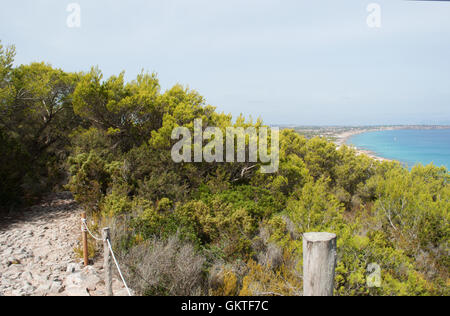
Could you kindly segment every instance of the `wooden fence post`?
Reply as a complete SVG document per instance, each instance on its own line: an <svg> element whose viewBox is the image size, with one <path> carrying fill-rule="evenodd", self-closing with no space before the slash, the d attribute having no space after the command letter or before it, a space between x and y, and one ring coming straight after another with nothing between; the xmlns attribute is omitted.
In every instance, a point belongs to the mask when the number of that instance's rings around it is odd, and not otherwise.
<svg viewBox="0 0 450 316"><path fill-rule="evenodd" d="M333 296L336 261L337 243L336 245L337 238L335 234L327 233L307 233L303 235L303 249L304 271L303 281L304 287L304 296Z"/></svg>
<svg viewBox="0 0 450 316"><path fill-rule="evenodd" d="M88 266L89 262L88 253L88 249L87 230L85 226L84 226L86 223L86 212L82 212L81 216L82 218L83 223L82 226L82 235L83 251L84 265L85 267Z"/></svg>
<svg viewBox="0 0 450 316"><path fill-rule="evenodd" d="M111 255L109 247L108 241L110 241L110 228L104 228L103 231L104 254L104 263L105 279L106 295L109 296L113 296L112 285L112 264Z"/></svg>

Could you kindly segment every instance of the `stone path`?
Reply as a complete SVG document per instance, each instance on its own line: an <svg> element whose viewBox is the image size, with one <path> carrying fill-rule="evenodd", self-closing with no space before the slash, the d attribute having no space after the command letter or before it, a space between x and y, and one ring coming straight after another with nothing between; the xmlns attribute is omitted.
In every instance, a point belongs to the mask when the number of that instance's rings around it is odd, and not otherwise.
<svg viewBox="0 0 450 316"><path fill-rule="evenodd" d="M79 247L80 231L80 218L81 210L68 192L51 195L40 204L22 212L12 218L4 217L0 218L0 296L103 296L105 292L102 267L102 259L100 258L91 266L84 268L80 259L75 256L74 248ZM114 294L119 296L128 294L119 280L114 278L113 285Z"/></svg>

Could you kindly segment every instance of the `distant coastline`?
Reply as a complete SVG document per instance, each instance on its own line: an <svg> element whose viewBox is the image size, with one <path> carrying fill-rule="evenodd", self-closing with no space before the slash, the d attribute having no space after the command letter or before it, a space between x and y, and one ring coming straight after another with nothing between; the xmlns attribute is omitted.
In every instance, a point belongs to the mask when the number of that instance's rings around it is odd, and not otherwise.
<svg viewBox="0 0 450 316"><path fill-rule="evenodd" d="M309 139L315 137L319 137L324 138L334 143L338 149L339 148L344 145L354 148L359 155L363 154L379 161L394 161L394 160L383 157L379 154L369 150L348 144L348 140L352 137L359 134L381 131L404 130L435 130L450 129L450 125L382 125L360 126L318 126L284 125L271 125L283 129L293 129L298 133Z"/></svg>
<svg viewBox="0 0 450 316"><path fill-rule="evenodd" d="M396 126L387 126L365 127L351 127L336 134L333 136L337 139L334 142L339 146L346 144L349 138L356 135L369 132L373 132L391 130L409 130L407 129L416 130L420 130L443 129L450 129L450 125L400 125Z"/></svg>
<svg viewBox="0 0 450 316"><path fill-rule="evenodd" d="M369 157L378 161L392 161L392 160L379 156L377 153L351 145L347 143L349 139L353 136L364 133L388 130L394 130L398 128L394 128L380 127L382 128L361 129L346 131L336 135L336 139L334 142L338 148L344 145L351 147L355 149L358 155L365 155Z"/></svg>
<svg viewBox="0 0 450 316"><path fill-rule="evenodd" d="M334 142L338 148L344 145L350 146L356 150L359 155L363 154L368 156L376 160L381 161L394 161L394 160L379 156L378 154L372 151L357 147L353 145L348 144L348 140L352 137L356 135L364 133L381 131L398 130L421 130L444 129L450 129L450 126L442 125L435 126L429 125L408 125L406 126L381 126L370 128L359 128L357 127L346 130L334 135L335 139Z"/></svg>

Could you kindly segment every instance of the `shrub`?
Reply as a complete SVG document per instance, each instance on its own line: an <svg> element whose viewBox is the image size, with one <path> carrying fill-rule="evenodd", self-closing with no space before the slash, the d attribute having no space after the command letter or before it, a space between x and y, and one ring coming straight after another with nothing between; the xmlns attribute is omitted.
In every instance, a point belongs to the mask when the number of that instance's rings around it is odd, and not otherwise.
<svg viewBox="0 0 450 316"><path fill-rule="evenodd" d="M136 245L125 255L124 260L126 278L133 285L133 289L142 295L148 295L193 296L202 294L205 290L204 286L205 282L204 268L205 258L194 250L194 247L189 243L182 242L176 234L167 240L163 240L155 238L146 242Z"/></svg>
<svg viewBox="0 0 450 316"><path fill-rule="evenodd" d="M131 212L132 208L132 204L128 197L113 192L105 197L101 204L101 208L102 214L108 217L112 217L125 214Z"/></svg>
<svg viewBox="0 0 450 316"><path fill-rule="evenodd" d="M69 159L71 177L68 186L77 201L89 209L98 210L100 202L106 193L111 181L111 175L107 162L98 156L95 152L88 153L83 153Z"/></svg>
<svg viewBox="0 0 450 316"><path fill-rule="evenodd" d="M300 279L294 275L286 268L282 266L276 271L274 271L268 267L259 264L251 260L248 263L248 273L243 280L243 285L239 295L244 296L278 296L301 295L301 288L302 284Z"/></svg>
<svg viewBox="0 0 450 316"><path fill-rule="evenodd" d="M209 272L209 294L213 296L237 296L239 293L239 284L238 277L231 267L224 266L219 264L212 267Z"/></svg>

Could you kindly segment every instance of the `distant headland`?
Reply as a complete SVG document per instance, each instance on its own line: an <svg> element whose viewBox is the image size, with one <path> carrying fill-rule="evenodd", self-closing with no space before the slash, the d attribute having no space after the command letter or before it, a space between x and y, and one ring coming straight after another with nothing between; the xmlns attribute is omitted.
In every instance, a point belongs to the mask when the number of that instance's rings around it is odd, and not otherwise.
<svg viewBox="0 0 450 316"><path fill-rule="evenodd" d="M308 138L317 137L323 137L335 143L338 148L346 144L351 137L355 135L370 132L393 130L422 130L445 129L450 129L450 125L388 125L366 126L306 126L284 125L276 125L282 129L293 129ZM359 154L364 154L380 161L389 161L389 159L381 157L370 151L357 148L355 148Z"/></svg>

